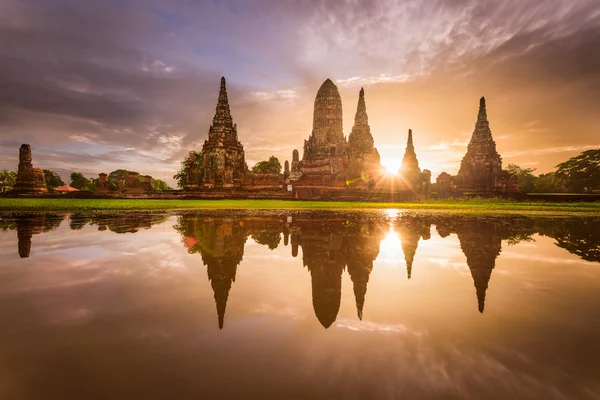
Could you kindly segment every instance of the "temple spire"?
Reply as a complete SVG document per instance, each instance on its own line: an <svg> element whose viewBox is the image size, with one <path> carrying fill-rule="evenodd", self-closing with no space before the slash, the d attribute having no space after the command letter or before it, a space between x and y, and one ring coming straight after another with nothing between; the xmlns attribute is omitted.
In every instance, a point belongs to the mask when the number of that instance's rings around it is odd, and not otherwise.
<svg viewBox="0 0 600 400"><path fill-rule="evenodd" d="M488 122L487 117L486 106L485 97L481 97L480 100L480 104L479 109L477 122Z"/></svg>
<svg viewBox="0 0 600 400"><path fill-rule="evenodd" d="M225 126L233 129L233 122L230 111L226 87L226 81L224 77L221 78L219 95L215 115L213 121L213 127L220 126Z"/></svg>
<svg viewBox="0 0 600 400"><path fill-rule="evenodd" d="M402 162L402 171L409 174L412 173L421 173L419 166L418 160L416 155L414 146L413 141L412 129L409 129L408 134L407 145L405 153Z"/></svg>
<svg viewBox="0 0 600 400"><path fill-rule="evenodd" d="M368 125L368 118L366 110L366 105L364 95L364 90L362 87L359 93L359 97L356 114L355 117L355 126L358 125Z"/></svg>
<svg viewBox="0 0 600 400"><path fill-rule="evenodd" d="M414 146L413 142L412 129L409 129L408 134L407 144L407 148L406 151L414 154L415 153Z"/></svg>

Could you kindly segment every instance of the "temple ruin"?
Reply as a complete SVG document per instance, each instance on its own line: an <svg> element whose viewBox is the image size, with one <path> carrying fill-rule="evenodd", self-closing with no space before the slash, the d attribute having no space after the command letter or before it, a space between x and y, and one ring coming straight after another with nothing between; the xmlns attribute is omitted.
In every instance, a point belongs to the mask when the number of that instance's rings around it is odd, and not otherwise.
<svg viewBox="0 0 600 400"><path fill-rule="evenodd" d="M347 181L350 186L356 186L368 189L368 185L381 170L380 159L380 155L378 151L374 146L374 140L368 122L364 93L364 89L361 88L356 112L354 125L348 137L348 164Z"/></svg>
<svg viewBox="0 0 600 400"><path fill-rule="evenodd" d="M95 188L96 193L105 194L110 193L136 195L147 194L155 192L155 190L152 185L153 176L147 175L140 176L139 172L122 170L112 171L111 176L116 172L118 172L117 183L112 182L107 178L110 176L105 173L100 173Z"/></svg>
<svg viewBox="0 0 600 400"><path fill-rule="evenodd" d="M22 144L19 150L19 161L16 182L11 192L16 193L36 194L39 193L48 193L45 181L44 173L42 169L33 167L31 147L29 144Z"/></svg>
<svg viewBox="0 0 600 400"><path fill-rule="evenodd" d="M519 193L517 177L502 169L502 159L497 151L495 142L492 137L487 114L485 98L481 96L477 119L473 133L467 148L467 151L461 162L460 168L456 176L452 176L444 172L437 177L436 182L438 193L442 196L466 193L464 192L481 193Z"/></svg>
<svg viewBox="0 0 600 400"><path fill-rule="evenodd" d="M300 170L302 174L298 182L298 186L345 186L345 152L347 143L342 130L342 102L337 86L328 78L318 90L314 103L313 120L313 128L308 140L304 140L304 150Z"/></svg>
<svg viewBox="0 0 600 400"><path fill-rule="evenodd" d="M244 150L237 133L237 125L233 123L226 90L226 80L222 76L215 115L212 124L209 128L208 138L204 143L202 150L202 160L201 165L192 167L189 171L186 189L191 190L199 188L211 189L226 188L241 188L243 184L248 169L245 160Z"/></svg>
<svg viewBox="0 0 600 400"><path fill-rule="evenodd" d="M103 196L178 196L206 198L288 198L323 200L333 199L383 201L402 201L423 199L431 196L448 197L467 195L516 195L519 191L517 177L502 169L502 159L496 148L488 120L485 98L481 98L474 130L457 174L441 173L432 187L430 170L421 168L416 152L413 131L409 129L401 167L397 174L384 173L369 122L364 88L360 88L353 126L347 138L343 131L343 108L339 89L331 79L326 79L319 88L314 99L312 129L304 143L302 156L295 148L291 161L284 160L284 170L279 172L266 169L249 170L245 158L244 148L238 137L237 126L233 121L229 104L225 78L222 77L214 116L201 151L190 151L179 179L185 190L180 194L172 192L159 194L154 190L152 177L148 175L140 176L137 172L118 170L108 175L101 173L95 184L95 192ZM43 170L33 167L30 146L25 144L20 147L18 176L12 194L38 194L47 192Z"/></svg>
<svg viewBox="0 0 600 400"><path fill-rule="evenodd" d="M374 145L374 140L369 127L364 92L364 88L360 90L354 125L348 139L343 134L343 112L341 99L337 86L328 78L320 87L315 98L313 113L313 129L308 139L304 141L303 157L300 162L297 149L293 153L292 170L288 179L293 186L298 197L309 197L322 196L333 191L339 192L349 188L367 191L375 176L380 170L380 156Z"/></svg>

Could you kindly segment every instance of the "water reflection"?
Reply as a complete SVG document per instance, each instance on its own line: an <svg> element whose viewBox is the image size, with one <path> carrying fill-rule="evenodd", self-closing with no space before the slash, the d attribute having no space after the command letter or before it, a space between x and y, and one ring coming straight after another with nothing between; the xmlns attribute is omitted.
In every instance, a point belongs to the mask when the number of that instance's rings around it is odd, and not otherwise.
<svg viewBox="0 0 600 400"><path fill-rule="evenodd" d="M518 218L497 218L483 219L459 217L406 215L391 219L356 214L351 216L335 214L320 219L308 214L300 214L293 217L274 216L256 217L241 216L237 217L201 216L192 214L180 216L175 228L182 236L182 241L190 253L200 253L215 295L219 328L223 328L227 301L239 264L243 261L245 243L249 237L259 244L275 250L280 244L282 233L285 247L291 242L291 255L296 258L301 248L303 265L310 272L313 308L316 316L323 327L328 328L335 322L340 308L342 276L346 268L352 282L358 318L362 320L368 281L383 240L391 227L399 236L407 271L407 278L411 278L414 261L420 240L429 240L433 225L442 238L456 233L474 283L479 313L484 311L486 293L497 258L501 254L503 240L512 245L524 241L530 241L533 234L539 233L557 238L557 245L587 260L596 258L600 244L597 236L591 232L599 222L591 220L583 224L579 221L567 221L537 220Z"/></svg>
<svg viewBox="0 0 600 400"><path fill-rule="evenodd" d="M221 213L188 213L179 216L174 228L181 236L182 243L190 254L200 254L214 294L219 329L223 329L228 299L240 264L244 258L244 249L248 238L272 250L282 245L291 247L290 254L296 258L302 249L302 264L310 274L312 290L312 302L315 315L323 327L328 328L335 322L340 308L343 272L347 270L352 283L358 319L362 320L369 279L383 240L393 234L398 235L406 268L407 279L411 278L420 241L430 239L433 227L441 238L456 234L474 284L479 312L484 313L487 291L497 258L501 254L503 241L510 245L533 240L532 235L537 234L555 239L556 245L585 260L600 262L600 239L598 219L535 219L519 217L485 218L391 213L385 214L354 214L332 213L321 215L310 213L249 215L228 215ZM17 230L18 255L23 258L30 257L33 236L56 229L65 218L71 230L80 230L89 225L98 227L98 231L111 231L119 234L134 233L166 221L169 215L132 213L118 215L104 214L98 215L76 214L69 215L39 214L0 219L0 228L4 230Z"/></svg>
<svg viewBox="0 0 600 400"><path fill-rule="evenodd" d="M597 335L599 303L594 300L600 284L599 253L599 219L476 218L396 213L281 212L261 213L233 212L190 212L179 215L133 213L120 215L30 215L0 220L0 317L9 324L0 332L0 377L0 398L170 398L174 386L187 398L592 398L600 390L597 366L600 354L594 341Z"/></svg>
<svg viewBox="0 0 600 400"><path fill-rule="evenodd" d="M21 258L27 258L30 256L32 244L32 237L35 235L51 231L59 226L63 218L62 216L50 214L31 214L33 215L18 216L11 218L0 218L0 229L5 230L17 230L18 246L18 253Z"/></svg>

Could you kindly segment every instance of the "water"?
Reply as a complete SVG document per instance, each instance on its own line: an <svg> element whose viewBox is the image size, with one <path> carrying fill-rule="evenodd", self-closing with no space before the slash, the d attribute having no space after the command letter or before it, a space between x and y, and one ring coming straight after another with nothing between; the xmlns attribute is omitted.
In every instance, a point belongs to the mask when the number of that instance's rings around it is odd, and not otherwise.
<svg viewBox="0 0 600 400"><path fill-rule="evenodd" d="M361 213L289 212L254 213L230 212L106 216L54 215L2 218L0 236L0 399L187 399L212 398L483 399L600 399L600 219L473 218L406 214L393 210Z"/></svg>

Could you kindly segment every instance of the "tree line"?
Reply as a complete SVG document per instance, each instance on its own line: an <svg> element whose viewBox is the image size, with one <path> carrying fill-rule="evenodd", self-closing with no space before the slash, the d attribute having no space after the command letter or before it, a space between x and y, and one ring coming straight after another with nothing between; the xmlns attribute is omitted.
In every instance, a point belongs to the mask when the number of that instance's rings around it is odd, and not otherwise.
<svg viewBox="0 0 600 400"><path fill-rule="evenodd" d="M99 178L86 178L82 172L73 172L70 175L69 187L70 186L79 190L95 192ZM51 193L55 188L66 185L59 174L52 170L48 169L43 169L46 186ZM17 171L8 171L6 169L0 172L0 192L8 191L15 185L17 176ZM162 180L152 178L152 187L158 191L171 190L168 184ZM108 175L107 180L117 186L119 174L124 173L126 177L129 171L120 169L113 171ZM140 182L143 182L143 177L139 176Z"/></svg>
<svg viewBox="0 0 600 400"><path fill-rule="evenodd" d="M600 191L600 149L594 149L585 151L578 155L564 162L557 165L555 171L534 176L535 168L524 168L514 164L509 164L507 170L519 178L519 187L521 192L526 193L592 193Z"/></svg>

